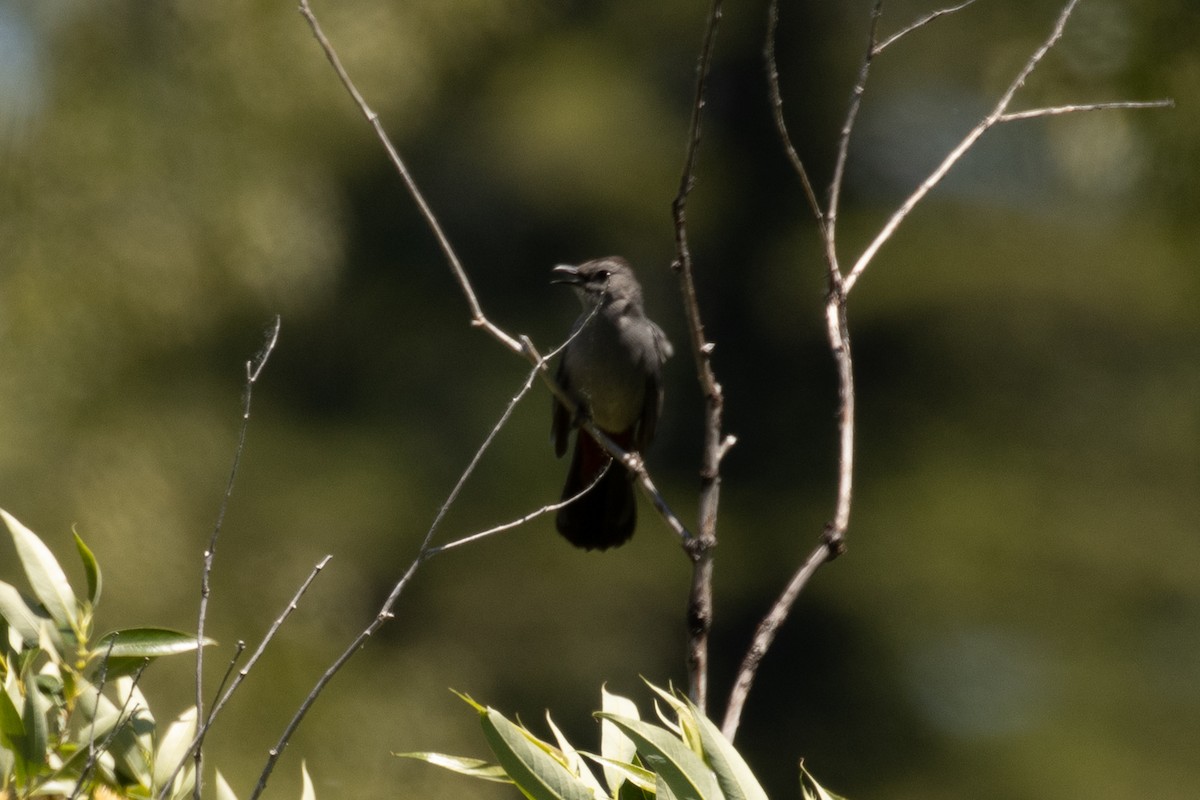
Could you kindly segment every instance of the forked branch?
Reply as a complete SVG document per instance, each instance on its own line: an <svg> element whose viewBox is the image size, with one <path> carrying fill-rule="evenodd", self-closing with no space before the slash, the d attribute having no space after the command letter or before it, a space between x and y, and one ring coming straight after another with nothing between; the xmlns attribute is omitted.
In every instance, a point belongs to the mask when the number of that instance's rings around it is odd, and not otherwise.
<svg viewBox="0 0 1200 800"><path fill-rule="evenodd" d="M823 210L789 135L785 121L775 53L775 38L778 19L777 0L769 2L766 44L764 48L769 95L777 132L784 152L798 177L821 234L829 277L829 291L825 308L827 336L837 368L840 400L838 484L835 513L814 550L805 559L759 625L739 669L726 710L722 731L731 739L736 735L744 705L762 659L800 594L819 566L844 550L852 500L855 417L854 377L847 312L847 297L878 252L910 213L989 128L1001 123L1084 111L1170 107L1171 100L1116 102L1058 106L1017 112L1007 111L1016 93L1060 38L1078 0L1067 0L1047 37L1029 57L991 111L980 121L896 210L859 257L848 274L841 271L837 254L836 221L849 144L873 58L897 41L938 18L970 6L973 0L930 13L880 43L875 34L882 11L882 0L876 0L871 17L867 51L859 71L839 140L828 210Z"/></svg>

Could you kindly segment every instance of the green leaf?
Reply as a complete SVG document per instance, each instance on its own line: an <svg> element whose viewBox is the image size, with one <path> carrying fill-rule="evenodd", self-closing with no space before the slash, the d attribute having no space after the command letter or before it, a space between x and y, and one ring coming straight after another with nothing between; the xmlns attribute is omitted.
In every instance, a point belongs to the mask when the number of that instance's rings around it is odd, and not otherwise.
<svg viewBox="0 0 1200 800"><path fill-rule="evenodd" d="M431 752L392 753L398 757L416 759L467 776L496 782L513 783L502 766L478 759L443 754Z"/></svg>
<svg viewBox="0 0 1200 800"><path fill-rule="evenodd" d="M619 728L607 719L601 719L601 755L609 762L618 762L631 763L636 752L636 747L631 739L621 732ZM602 685L602 712L632 719L639 719L639 714L636 704L631 700L622 696L610 693ZM610 763L605 763L604 768L605 781L610 791L614 794L618 793L621 782L628 777ZM645 789L653 789L653 781Z"/></svg>
<svg viewBox="0 0 1200 800"><path fill-rule="evenodd" d="M722 792L727 800L768 800L767 795L740 754L711 720L706 717L695 705L688 701L692 719L696 727L704 753L705 759L714 772Z"/></svg>
<svg viewBox="0 0 1200 800"><path fill-rule="evenodd" d="M6 689L0 688L0 744L6 743L12 743L22 738L25 733L25 728L21 718L21 714L9 693Z"/></svg>
<svg viewBox="0 0 1200 800"><path fill-rule="evenodd" d="M188 757L187 751L196 734L196 708L192 707L183 712L167 729L160 739L155 754L152 774L153 786L156 791L161 790L178 765ZM186 770L181 772L176 781L176 788L185 781Z"/></svg>
<svg viewBox="0 0 1200 800"><path fill-rule="evenodd" d="M804 800L847 800L841 796L834 794L822 787L808 771L801 761L800 768L801 772L800 781L803 794Z"/></svg>
<svg viewBox="0 0 1200 800"><path fill-rule="evenodd" d="M49 549L36 535L7 512L0 508L0 514L9 530L34 595L61 628L77 631L80 627L77 619L78 605L73 591L62 569Z"/></svg>
<svg viewBox="0 0 1200 800"><path fill-rule="evenodd" d="M656 777L654 773L642 767L627 761L619 761L588 753L583 754L605 768L606 776L610 769L619 776L618 781L622 787L627 783L641 790L650 792L654 791ZM615 794L621 794L619 789Z"/></svg>
<svg viewBox="0 0 1200 800"><path fill-rule="evenodd" d="M97 605L101 594L102 582L102 577L99 565L94 555L77 532L73 531L74 538L76 547L84 567L88 588L88 600L93 608Z"/></svg>
<svg viewBox="0 0 1200 800"><path fill-rule="evenodd" d="M111 657L126 658L153 658L180 653L193 652L197 649L197 635L163 628L146 627L126 629L109 633L102 637L96 648L98 652L111 652ZM206 637L203 641L204 646L215 644L213 640ZM109 651L109 642L113 645Z"/></svg>
<svg viewBox="0 0 1200 800"><path fill-rule="evenodd" d="M197 646L196 635L162 628L134 628L110 633L101 638L93 650L93 656L102 659L102 665L97 670L102 669L108 679L135 674L148 659L181 653L194 652ZM205 637L204 646L215 644L213 640Z"/></svg>
<svg viewBox="0 0 1200 800"><path fill-rule="evenodd" d="M217 770L215 774L215 794L216 800L238 800L237 796L232 790L224 776Z"/></svg>
<svg viewBox="0 0 1200 800"><path fill-rule="evenodd" d="M47 713L51 706L51 700L42 693L37 681L28 676L24 681L25 689L24 705L21 717L25 734L23 738L23 757L29 764L43 764L47 757L48 733Z"/></svg>
<svg viewBox="0 0 1200 800"><path fill-rule="evenodd" d="M153 738L155 723L144 696L129 677L119 677L114 682L116 693L116 706L123 711L119 727L111 739L108 749L115 761L115 768L128 778L148 790L152 784L151 760L153 752Z"/></svg>
<svg viewBox="0 0 1200 800"><path fill-rule="evenodd" d="M660 727L640 721L601 712L602 718L609 719L634 741L643 763L660 777L670 792L679 800L719 800L722 796L713 772L696 753L691 750L685 743Z"/></svg>
<svg viewBox="0 0 1200 800"><path fill-rule="evenodd" d="M39 632L43 625L49 618L39 613L39 609L33 607L21 594L15 587L0 580L0 615L7 623L21 638L25 644L36 643L39 638Z"/></svg>
<svg viewBox="0 0 1200 800"><path fill-rule="evenodd" d="M606 797L607 794L586 763L571 743L565 737L547 712L546 717L549 726L567 763L568 769L595 793L595 797Z"/></svg>
<svg viewBox="0 0 1200 800"><path fill-rule="evenodd" d="M532 800L593 800L593 793L581 780L572 775L559 759L550 754L551 747L508 720L492 708L487 708L481 715L481 722L487 739L499 762L518 787Z"/></svg>
<svg viewBox="0 0 1200 800"><path fill-rule="evenodd" d="M315 790L305 762L303 759L301 764L302 776L302 789L301 800L316 800Z"/></svg>

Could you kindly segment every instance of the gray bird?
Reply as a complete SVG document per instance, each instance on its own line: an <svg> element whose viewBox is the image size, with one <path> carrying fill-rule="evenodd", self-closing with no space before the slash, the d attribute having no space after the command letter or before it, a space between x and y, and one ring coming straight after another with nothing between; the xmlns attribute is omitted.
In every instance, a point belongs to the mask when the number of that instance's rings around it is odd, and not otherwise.
<svg viewBox="0 0 1200 800"><path fill-rule="evenodd" d="M579 407L579 411L623 449L642 452L653 438L663 399L661 372L664 363L674 350L660 327L645 316L641 288L628 262L619 257L605 257L574 266L560 265L553 268L554 282L571 285L584 307L572 330L573 337L563 353L556 378ZM636 501L630 472L616 462L586 494L559 510L556 521L557 530L576 547L602 550L622 544L632 536L636 523ZM611 460L607 452L583 429L579 428L562 498L566 501L592 484ZM577 423L562 403L554 401L552 433L557 456L564 455L570 433Z"/></svg>

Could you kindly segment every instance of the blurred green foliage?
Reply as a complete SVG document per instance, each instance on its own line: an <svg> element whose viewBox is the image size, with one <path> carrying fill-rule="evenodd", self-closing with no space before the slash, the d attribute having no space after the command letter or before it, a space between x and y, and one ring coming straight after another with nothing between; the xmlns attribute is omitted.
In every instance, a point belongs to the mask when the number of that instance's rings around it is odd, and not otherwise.
<svg viewBox="0 0 1200 800"><path fill-rule="evenodd" d="M1200 210L1200 69L1190 0L1083 0L1062 41L1018 96L1018 106L1174 96L1175 110L1084 115L1012 125L990 132L882 252L851 298L860 412L857 490L848 555L822 571L765 663L737 742L773 797L794 796L797 757L849 797L1191 797L1200 775L1193 756L1200 744L1200 321L1195 219ZM222 647L209 661L215 678L237 639L255 642L317 559L335 556L245 691L208 742L237 792L244 795L290 714L326 665L367 622L413 555L439 504L523 377L524 367L468 326L467 309L420 218L290 2L10 0L0 5L0 473L3 506L41 532L80 529L109 571L105 629L153 621L193 629L201 562L234 449L243 368L274 313L284 317L280 345L257 389L248 449L219 547L209 630ZM574 301L546 283L550 265L619 251L638 265L652 312L678 344L686 340L673 279L669 207L682 159L704 4L526 0L364 0L316 5L330 38L412 167L498 322L549 349L577 313ZM594 686L632 692L641 674L660 684L682 677L687 562L648 511L632 544L604 557L572 551L544 521L429 562L400 603L399 614L329 688L284 758L308 757L321 796L511 797L487 786L468 788L389 757L392 750L470 751L479 744L445 687L456 686L532 717L551 706L572 741L587 742ZM726 462L718 559L714 683L719 696L761 613L817 536L832 506L836 390L821 323L823 271L811 221L771 128L760 61L765 7L729 4L719 33L698 182L688 210L702 305L737 447ZM895 45L876 61L854 141L840 229L843 259L852 257L902 197L975 122L1050 28L1057 3L983 0ZM801 154L823 186L865 35L868 2L783 4L779 43L785 108ZM524 403L445 524L445 538L518 516L557 497L562 471L547 442L549 400ZM667 412L649 463L674 506L693 514L701 404L686 355L671 362ZM190 675L162 665L146 686L190 705ZM888 2L881 28L896 31L931 6ZM296 769L281 769L276 790L294 794ZM0 549L0 577L10 579L12 554Z"/></svg>

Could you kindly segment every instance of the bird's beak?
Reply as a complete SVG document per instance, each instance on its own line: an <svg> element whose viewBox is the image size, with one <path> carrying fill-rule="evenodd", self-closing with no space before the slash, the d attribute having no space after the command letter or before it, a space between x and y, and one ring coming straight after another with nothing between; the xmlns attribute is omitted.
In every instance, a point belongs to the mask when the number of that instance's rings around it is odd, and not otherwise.
<svg viewBox="0 0 1200 800"><path fill-rule="evenodd" d="M556 284L581 285L582 281L577 266L565 265L553 266L551 283Z"/></svg>

